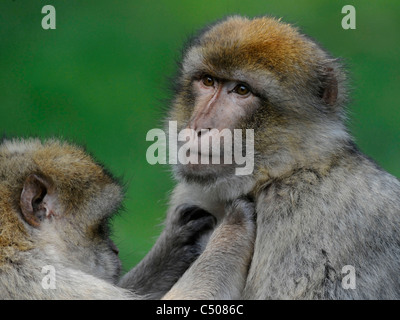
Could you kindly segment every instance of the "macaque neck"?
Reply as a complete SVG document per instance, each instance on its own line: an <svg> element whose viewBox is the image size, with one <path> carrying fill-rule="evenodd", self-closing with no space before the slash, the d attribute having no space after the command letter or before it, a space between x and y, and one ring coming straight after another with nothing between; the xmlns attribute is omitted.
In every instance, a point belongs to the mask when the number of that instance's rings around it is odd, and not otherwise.
<svg viewBox="0 0 400 320"><path fill-rule="evenodd" d="M246 196L253 190L256 181L252 175L247 176L236 176L229 178L219 179L213 183L208 185L194 182L182 182L178 184L174 191L172 199L172 203L180 204L185 203L196 205L211 213L219 220L223 218L225 210L224 209L227 202L232 201L242 196Z"/></svg>

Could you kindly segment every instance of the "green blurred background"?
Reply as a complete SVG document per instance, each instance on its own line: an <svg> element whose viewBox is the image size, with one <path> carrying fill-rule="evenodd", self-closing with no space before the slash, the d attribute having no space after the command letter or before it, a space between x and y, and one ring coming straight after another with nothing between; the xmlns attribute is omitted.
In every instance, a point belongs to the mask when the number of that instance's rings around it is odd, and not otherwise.
<svg viewBox="0 0 400 320"><path fill-rule="evenodd" d="M148 252L160 231L159 225L163 219L167 206L168 192L174 187L168 166L150 166L145 159L146 149L152 143L145 140L147 130L159 127L164 105L163 100L169 97L167 77L174 74L176 60L180 55L180 50L187 36L206 24L229 14L237 13L250 16L270 14L297 25L335 55L344 58L350 70L353 91L350 109L350 127L360 148L396 177L400 177L400 114L399 110L400 90L400 1L297 1L279 0L245 1L241 0L199 1L161 0L157 1L53 0L40 1L26 0L0 0L0 132L15 136L33 135L43 137L60 136L84 145L117 176L123 176L129 187L125 203L126 211L114 219L114 239L121 251L120 255L125 269L131 268ZM341 26L341 8L348 3L354 5L357 11L357 30L343 30ZM49 3L56 8L57 30L43 30L41 8Z"/></svg>

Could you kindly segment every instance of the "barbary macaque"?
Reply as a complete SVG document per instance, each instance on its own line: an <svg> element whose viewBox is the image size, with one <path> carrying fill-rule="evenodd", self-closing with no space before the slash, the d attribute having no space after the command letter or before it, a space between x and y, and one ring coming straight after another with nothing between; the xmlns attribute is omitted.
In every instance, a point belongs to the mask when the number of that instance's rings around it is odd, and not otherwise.
<svg viewBox="0 0 400 320"><path fill-rule="evenodd" d="M208 159L234 153L232 149L245 150L243 138L241 144L234 142L228 151L221 131L240 129L252 129L254 134L254 171L246 175L237 175L234 158L231 163L193 162L175 164L173 170L178 183L171 198L171 213L182 203L195 205L211 213L220 221L225 215L224 206L226 202L246 195L254 198L257 221L255 246L249 271L242 270L247 282L239 297L245 299L400 299L400 181L387 173L358 149L345 124L346 117L347 85L346 74L341 64L315 42L291 25L271 17L248 18L232 16L207 27L189 42L184 52L174 86L175 93L167 121L176 122L178 131L189 129L194 132L189 142L181 141L179 147L185 143L188 150L201 150L195 157ZM355 284L349 288L345 281ZM203 145L211 146L204 152Z"/></svg>

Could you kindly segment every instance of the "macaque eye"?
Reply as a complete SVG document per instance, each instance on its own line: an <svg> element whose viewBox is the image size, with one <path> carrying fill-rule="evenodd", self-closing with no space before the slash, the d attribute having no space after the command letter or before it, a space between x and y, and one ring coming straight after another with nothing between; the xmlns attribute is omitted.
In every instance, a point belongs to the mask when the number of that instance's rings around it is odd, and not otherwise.
<svg viewBox="0 0 400 320"><path fill-rule="evenodd" d="M250 89L246 86L242 84L238 85L233 89L233 93L234 92L238 94L244 96L242 95L247 95L250 91Z"/></svg>
<svg viewBox="0 0 400 320"><path fill-rule="evenodd" d="M213 77L212 77L209 75L205 75L202 79L203 84L206 86L214 86L215 81L214 81Z"/></svg>

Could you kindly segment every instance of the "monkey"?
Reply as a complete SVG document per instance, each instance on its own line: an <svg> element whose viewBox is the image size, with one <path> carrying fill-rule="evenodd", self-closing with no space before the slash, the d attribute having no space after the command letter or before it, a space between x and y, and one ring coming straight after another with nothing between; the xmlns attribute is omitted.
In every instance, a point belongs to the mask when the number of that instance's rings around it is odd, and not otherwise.
<svg viewBox="0 0 400 320"><path fill-rule="evenodd" d="M247 199L236 199L226 206L227 218L214 230L206 247L202 237L212 232L216 219L203 209L184 203L168 216L164 229L153 248L139 264L120 279L121 264L117 248L110 238L112 216L120 209L125 190L119 181L81 147L55 139L42 140L32 138L6 140L0 143L0 299L162 299L182 299L187 297L188 290L192 299L236 298L244 286L243 270L249 267L255 235L254 206ZM220 268L221 250L231 255L230 259L225 259L225 268L217 274L221 277L216 279L213 270ZM180 279L186 270L184 283ZM238 251L247 253L236 257ZM229 280L233 275L237 280L233 282ZM198 261L192 262L200 255Z"/></svg>
<svg viewBox="0 0 400 320"><path fill-rule="evenodd" d="M190 140L178 141L178 148L187 143L195 150L200 150L202 145L207 147L196 155L207 159L244 146L243 139L225 148L223 130L243 129L251 129L254 135L254 170L246 175L235 174L235 161L218 163L195 161L172 164L176 185L170 199L170 211L183 203L193 204L211 213L220 221L224 216L224 203L245 195L254 198L256 219L256 238L249 270L243 270L246 283L240 294L240 299L400 299L400 181L385 171L358 149L346 125L349 99L347 73L340 60L333 57L315 41L290 24L269 16L250 18L236 15L227 17L205 28L190 39L184 49L172 86L172 95L165 123L176 121L178 130L191 130ZM210 147L213 141L217 141L216 147Z"/></svg>

